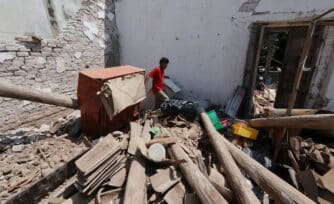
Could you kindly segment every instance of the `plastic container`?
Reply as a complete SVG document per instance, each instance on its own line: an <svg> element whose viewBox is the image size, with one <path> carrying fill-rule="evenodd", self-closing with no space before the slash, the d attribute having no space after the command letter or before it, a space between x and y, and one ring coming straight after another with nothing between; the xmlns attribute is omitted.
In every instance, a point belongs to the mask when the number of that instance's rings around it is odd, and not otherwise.
<svg viewBox="0 0 334 204"><path fill-rule="evenodd" d="M248 127L243 125L244 124L233 124L232 126L233 130L233 134L246 138L254 140L256 140L258 135L259 131L253 128Z"/></svg>
<svg viewBox="0 0 334 204"><path fill-rule="evenodd" d="M213 125L214 125L215 129L219 131L219 130L223 129L223 127L218 117L216 112L214 111L216 110L212 110L212 111L207 112L207 114L209 118Z"/></svg>

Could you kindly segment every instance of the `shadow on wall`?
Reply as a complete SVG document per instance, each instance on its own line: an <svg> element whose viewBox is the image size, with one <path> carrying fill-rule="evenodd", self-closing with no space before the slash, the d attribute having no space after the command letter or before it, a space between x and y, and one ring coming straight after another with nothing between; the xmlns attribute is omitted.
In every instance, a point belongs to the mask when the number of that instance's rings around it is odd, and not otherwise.
<svg viewBox="0 0 334 204"><path fill-rule="evenodd" d="M105 46L104 50L105 62L105 67L118 66L120 65L120 53L119 46L118 33L116 21L115 8L115 0L105 0L105 31L104 40Z"/></svg>

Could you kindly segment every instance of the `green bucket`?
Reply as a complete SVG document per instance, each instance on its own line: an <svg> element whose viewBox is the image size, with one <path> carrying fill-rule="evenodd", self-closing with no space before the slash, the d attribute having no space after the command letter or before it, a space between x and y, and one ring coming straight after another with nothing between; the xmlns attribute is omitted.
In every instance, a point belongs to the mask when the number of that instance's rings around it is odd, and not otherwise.
<svg viewBox="0 0 334 204"><path fill-rule="evenodd" d="M214 125L215 129L219 131L219 130L223 129L223 127L219 119L215 110L213 110L208 112L207 113L207 114L209 118L213 125Z"/></svg>

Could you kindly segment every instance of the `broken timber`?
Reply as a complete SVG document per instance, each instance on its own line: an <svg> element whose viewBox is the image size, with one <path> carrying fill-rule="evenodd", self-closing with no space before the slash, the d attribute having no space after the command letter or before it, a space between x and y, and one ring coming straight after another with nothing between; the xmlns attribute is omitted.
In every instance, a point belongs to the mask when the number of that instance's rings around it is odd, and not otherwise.
<svg viewBox="0 0 334 204"><path fill-rule="evenodd" d="M193 189L196 193L196 194L200 199L202 203L211 204L216 203L214 204L219 204L228 203L224 198L199 169L192 161L189 157L178 144L174 144L170 146L171 153L174 159L180 160L185 158L186 162L187 163L180 163L179 166L184 176L189 184Z"/></svg>
<svg viewBox="0 0 334 204"><path fill-rule="evenodd" d="M247 183L245 177L242 175L240 170L233 159L224 142L222 137L215 129L211 123L210 120L205 112L201 112L201 117L211 143L215 150L218 158L225 171L228 181L235 195L235 197L239 203L261 203L257 198L253 192L251 188Z"/></svg>
<svg viewBox="0 0 334 204"><path fill-rule="evenodd" d="M147 132L145 132L149 130L149 119L145 123L144 132L142 126L136 123L132 122L130 124L131 129L130 142L131 145L131 140L136 140L132 142L132 147L135 153L133 161L131 163L130 169L128 175L125 192L124 199L124 204L130 204L135 203L142 204L147 203L146 187L146 183L145 164L145 160L141 156L139 152L138 143L138 138L142 139L143 135L147 143L149 139Z"/></svg>
<svg viewBox="0 0 334 204"><path fill-rule="evenodd" d="M249 176L261 187L261 189L268 193L274 200L280 203L315 203L289 184L274 174L256 161L240 150L227 140L225 139L223 135L220 135L222 141L224 141L225 145L235 160L238 164L247 174ZM212 124L205 113L201 113L201 117L204 124L205 128L210 127L210 129L214 128ZM215 129L214 131L219 134Z"/></svg>
<svg viewBox="0 0 334 204"><path fill-rule="evenodd" d="M318 115L314 115L292 116L285 117L269 118L265 118L253 119L249 121L249 123L252 127L259 128L272 127L293 128L317 129L334 129L334 126L329 124L334 124L334 114L320 114Z"/></svg>

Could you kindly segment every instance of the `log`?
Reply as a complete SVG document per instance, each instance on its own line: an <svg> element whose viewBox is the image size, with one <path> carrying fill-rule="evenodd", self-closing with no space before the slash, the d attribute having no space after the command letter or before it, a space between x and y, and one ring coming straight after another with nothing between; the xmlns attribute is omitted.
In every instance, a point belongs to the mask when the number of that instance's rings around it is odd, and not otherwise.
<svg viewBox="0 0 334 204"><path fill-rule="evenodd" d="M334 124L334 114L322 114L318 115L309 115L284 117L272 118L265 118L253 119L249 121L249 123L252 127L259 128L273 127L294 128L316 129L334 129L334 126L329 124Z"/></svg>
<svg viewBox="0 0 334 204"><path fill-rule="evenodd" d="M139 149L135 147L136 150L133 161L131 163L130 168L128 174L125 192L124 195L124 204L130 204L135 203L142 204L147 203L146 182L147 178L145 172L145 160L141 157ZM131 138L137 138L137 137L141 138L146 135L149 134L145 131L149 131L149 122L148 119L145 123L146 129L145 127L142 133L137 130L141 128L135 127L140 125L133 123L131 123ZM147 138L149 137L145 138L145 142L148 142L149 138Z"/></svg>
<svg viewBox="0 0 334 204"><path fill-rule="evenodd" d="M200 199L202 203L210 204L215 203L220 204L224 203L228 203L224 198L213 185L202 173L189 157L178 144L174 144L170 146L171 153L174 159L180 160L183 159L187 161L186 163L182 163L178 164L189 185L190 185Z"/></svg>
<svg viewBox="0 0 334 204"><path fill-rule="evenodd" d="M214 149L221 164L224 169L225 174L232 191L234 192L235 197L239 203L260 203L256 196L253 192L250 185L247 182L245 178L236 164L233 158L226 147L225 143L222 139L223 137L216 131L211 122L209 118L205 112L201 112L201 117L203 121L204 126L208 134L209 139Z"/></svg>
<svg viewBox="0 0 334 204"><path fill-rule="evenodd" d="M282 117L286 116L287 109L279 109L267 107L265 107L264 110L265 113L264 114L265 117ZM316 114L319 110L315 109L292 109L291 114L291 116L306 115L312 115Z"/></svg>
<svg viewBox="0 0 334 204"><path fill-rule="evenodd" d="M78 101L77 100L65 95L55 94L57 93L51 93L43 91L30 89L25 87L19 86L4 82L0 82L0 96L5 97L23 100L26 100L36 102L53 105L65 107L75 109L79 109Z"/></svg>
<svg viewBox="0 0 334 204"><path fill-rule="evenodd" d="M238 164L252 179L254 181L266 192L276 201L279 203L314 203L313 201L304 195L292 186L277 176L246 154L236 147L221 135L221 139L235 160ZM201 117L203 122L206 127L214 128L210 121L207 120L207 116L201 113ZM219 134L216 130L215 133Z"/></svg>

